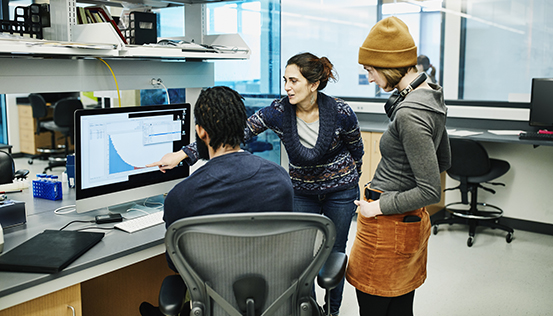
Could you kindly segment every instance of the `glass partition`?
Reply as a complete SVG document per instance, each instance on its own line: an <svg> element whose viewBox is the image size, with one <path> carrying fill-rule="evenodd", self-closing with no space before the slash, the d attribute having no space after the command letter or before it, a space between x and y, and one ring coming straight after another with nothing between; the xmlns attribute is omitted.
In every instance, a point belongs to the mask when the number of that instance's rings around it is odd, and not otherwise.
<svg viewBox="0 0 553 316"><path fill-rule="evenodd" d="M7 126L6 109L5 95L1 94L0 95L0 144L8 144L7 130Z"/></svg>
<svg viewBox="0 0 553 316"><path fill-rule="evenodd" d="M553 50L553 2L548 0L464 0L466 13L462 24L465 35L465 46L461 48L461 57L465 65L461 69L459 85L459 99L472 100L517 101L530 102L531 82L533 78L553 78L553 60L550 55Z"/></svg>
<svg viewBox="0 0 553 316"><path fill-rule="evenodd" d="M269 106L274 99L280 97L280 79L281 75L280 50L281 31L280 26L280 0L260 0L258 1L244 1L215 3L206 5L206 35L238 33L250 48L251 54L249 60L229 60L215 61L215 85L224 85L234 89L246 97L245 104L249 115L263 107ZM246 144L245 149L255 154L280 164L280 141L274 132L268 130Z"/></svg>

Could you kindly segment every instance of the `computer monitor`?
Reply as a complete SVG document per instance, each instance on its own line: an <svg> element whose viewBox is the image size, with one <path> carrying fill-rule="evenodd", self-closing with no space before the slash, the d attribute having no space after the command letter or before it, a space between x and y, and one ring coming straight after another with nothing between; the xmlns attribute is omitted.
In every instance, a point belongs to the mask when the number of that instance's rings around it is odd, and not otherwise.
<svg viewBox="0 0 553 316"><path fill-rule="evenodd" d="M546 129L553 129L553 78L533 78L532 83L530 113L529 125Z"/></svg>
<svg viewBox="0 0 553 316"><path fill-rule="evenodd" d="M157 167L146 168L145 165L160 160L164 154L179 150L190 142L189 136L191 115L189 103L153 106L140 106L79 110L75 112L75 159L76 211L81 213L140 200L166 193L176 184L189 175L189 167L185 162L163 174Z"/></svg>

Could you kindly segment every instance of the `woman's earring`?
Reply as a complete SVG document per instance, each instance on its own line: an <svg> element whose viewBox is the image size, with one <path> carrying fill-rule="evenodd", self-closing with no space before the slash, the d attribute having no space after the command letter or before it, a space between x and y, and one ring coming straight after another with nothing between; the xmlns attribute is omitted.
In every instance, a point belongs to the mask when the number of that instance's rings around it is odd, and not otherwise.
<svg viewBox="0 0 553 316"><path fill-rule="evenodd" d="M315 94L312 94L311 101L310 99L310 104L311 106L314 105L315 101Z"/></svg>

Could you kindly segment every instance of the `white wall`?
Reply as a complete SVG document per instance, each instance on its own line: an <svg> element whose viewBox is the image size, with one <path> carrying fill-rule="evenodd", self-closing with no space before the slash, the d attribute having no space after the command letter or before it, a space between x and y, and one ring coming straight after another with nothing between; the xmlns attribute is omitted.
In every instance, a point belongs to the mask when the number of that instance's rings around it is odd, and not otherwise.
<svg viewBox="0 0 553 316"><path fill-rule="evenodd" d="M6 97L7 119L8 135L8 143L12 146L11 153L19 153L20 151L19 124L19 118L17 105L16 98L20 97L24 97L29 94L7 94Z"/></svg>
<svg viewBox="0 0 553 316"><path fill-rule="evenodd" d="M480 202L485 202L499 207L503 210L506 217L553 224L553 200L551 186L553 175L553 146L540 146L534 149L532 145L482 142L490 157L508 161L512 168L503 176L491 182L500 182L505 183L506 187L483 184L484 186L496 190L496 195L480 189L478 193ZM446 191L446 204L448 203L460 201L460 191ZM446 176L446 188L456 187L460 183Z"/></svg>

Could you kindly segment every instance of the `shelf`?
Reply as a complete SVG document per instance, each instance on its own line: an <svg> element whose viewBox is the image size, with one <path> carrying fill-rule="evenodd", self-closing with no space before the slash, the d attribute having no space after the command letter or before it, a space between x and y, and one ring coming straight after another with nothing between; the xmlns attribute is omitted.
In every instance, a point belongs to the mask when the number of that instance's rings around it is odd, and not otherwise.
<svg viewBox="0 0 553 316"><path fill-rule="evenodd" d="M15 40L0 39L0 55L4 55L10 57L23 57L28 58L50 56L56 55L60 57L84 57L135 58L157 60L169 59L184 60L188 60L193 59L197 60L240 59L248 59L250 54L248 48L241 48L236 51L211 52L193 51L187 51L177 47L160 47L144 45L120 45L113 43L87 43L83 41L73 42L38 40L33 39Z"/></svg>
<svg viewBox="0 0 553 316"><path fill-rule="evenodd" d="M0 93L54 92L69 91L108 91L117 90L113 75L117 77L119 90L152 89L151 81L152 77L161 78L167 88L200 88L214 85L214 64L205 61L227 59L239 60L250 58L250 49L238 34L212 35L206 36L203 27L204 3L215 2L207 0L200 1L194 0L156 1L186 4L185 21L186 37L172 39L189 43L196 42L207 46L204 52L201 47L190 48L188 43L180 47L164 46L156 44L136 45L125 45L112 27L106 23L98 23L82 25L76 24L76 0L50 0L51 27L43 29L47 41L29 38L0 36L0 68L2 72L0 79ZM100 61L95 58L105 59L110 69Z"/></svg>
<svg viewBox="0 0 553 316"><path fill-rule="evenodd" d="M235 2L240 0L130 0L132 1L124 0L79 0L78 3L100 4L108 6L123 7L123 3L143 4L150 7L155 8L162 8L172 6L178 6L200 4L204 4L220 2Z"/></svg>

